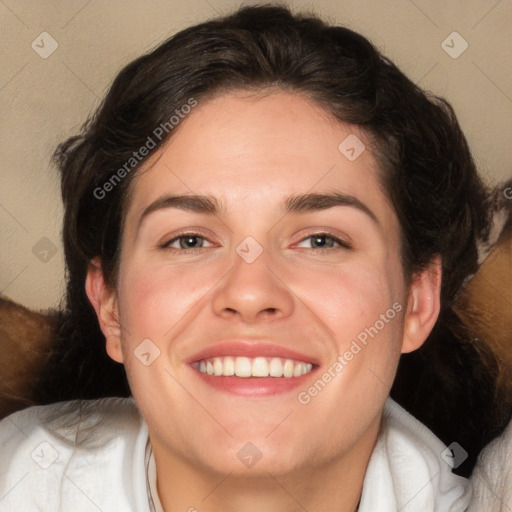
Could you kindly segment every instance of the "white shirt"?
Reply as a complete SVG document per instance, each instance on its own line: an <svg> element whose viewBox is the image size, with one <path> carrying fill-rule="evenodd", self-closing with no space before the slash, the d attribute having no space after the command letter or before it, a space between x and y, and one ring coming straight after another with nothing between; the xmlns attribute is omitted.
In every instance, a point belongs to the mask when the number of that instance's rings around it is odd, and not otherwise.
<svg viewBox="0 0 512 512"><path fill-rule="evenodd" d="M11 415L0 422L0 512L35 512L41 510L55 512L150 512L150 498L157 511L160 506L156 489L156 474L146 425L132 399L110 398L79 402L65 402L48 406L32 407ZM471 484L467 479L454 475L441 455L446 448L437 437L389 397L385 405L381 432L370 460L364 482L359 512L465 512L471 500Z"/></svg>
<svg viewBox="0 0 512 512"><path fill-rule="evenodd" d="M474 491L474 497L467 512L512 512L512 421L503 433L489 444L481 453L470 479L473 483Z"/></svg>

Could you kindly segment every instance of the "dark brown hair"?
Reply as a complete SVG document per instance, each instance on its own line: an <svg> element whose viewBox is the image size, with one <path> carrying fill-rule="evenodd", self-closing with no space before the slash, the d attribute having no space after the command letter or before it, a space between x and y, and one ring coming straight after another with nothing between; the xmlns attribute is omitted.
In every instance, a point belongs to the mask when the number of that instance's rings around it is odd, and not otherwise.
<svg viewBox="0 0 512 512"><path fill-rule="evenodd" d="M341 121L360 126L372 142L372 148L382 170L382 183L398 216L402 233L402 264L408 280L438 254L443 258L442 311L435 329L421 350L402 358L391 395L447 443L457 440L470 454L470 460L459 472L469 471L480 448L494 435L504 419L495 410L495 363L490 352L476 342L454 311L453 302L465 279L477 270L477 242L487 239L489 224L486 189L479 177L465 138L447 101L422 91L364 37L341 26L329 26L314 16L293 15L287 8L274 6L244 7L234 14L183 30L155 49L126 66L115 79L101 106L80 133L60 145L54 156L60 171L65 210L63 236L67 269L67 319L41 389L41 402L130 394L123 367L111 361L105 353L105 341L83 287L90 259L100 255L106 281L115 286L123 212L137 165L103 195L97 192L144 145L157 127L167 123L168 133L156 142L156 149L174 134L168 120L192 98L199 102L220 92L275 87L306 94Z"/></svg>

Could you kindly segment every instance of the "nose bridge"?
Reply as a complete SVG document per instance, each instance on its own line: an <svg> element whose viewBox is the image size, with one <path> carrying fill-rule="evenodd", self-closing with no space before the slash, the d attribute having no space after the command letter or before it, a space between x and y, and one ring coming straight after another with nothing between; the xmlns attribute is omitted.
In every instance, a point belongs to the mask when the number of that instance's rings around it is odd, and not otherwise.
<svg viewBox="0 0 512 512"><path fill-rule="evenodd" d="M236 315L246 322L253 322L260 318L283 318L291 314L294 305L293 294L279 278L277 266L270 249L262 247L253 237L246 237L236 248L231 269L216 291L213 300L214 313L223 316L231 316Z"/></svg>

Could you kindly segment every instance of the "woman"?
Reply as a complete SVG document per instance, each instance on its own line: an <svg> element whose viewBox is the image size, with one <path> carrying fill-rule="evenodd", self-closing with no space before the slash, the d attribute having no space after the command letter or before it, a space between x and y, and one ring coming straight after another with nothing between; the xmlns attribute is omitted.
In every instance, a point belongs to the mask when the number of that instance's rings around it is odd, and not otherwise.
<svg viewBox="0 0 512 512"><path fill-rule="evenodd" d="M488 427L496 418L493 381L487 373L483 354L470 345L457 350L458 320L451 305L464 280L477 269L477 243L488 234L487 196L451 107L439 98L429 98L360 35L275 7L250 7L228 17L186 29L121 71L102 105L80 135L65 142L57 152L65 207L64 240L68 271L68 322L62 327L61 346L42 386L41 402L67 400L61 404L27 409L1 422L0 500L3 510L208 510L465 511L472 498L468 480L451 472L477 455L473 440L494 434ZM393 384L396 398L446 437L455 414L466 427L449 447L389 396ZM449 382L449 395L431 387L436 378L443 380L442 358L466 374ZM430 375L424 367L411 379L411 371L431 353L435 365ZM420 353L396 376L401 354ZM71 399L128 395L132 397L77 402ZM416 393L431 388L419 405ZM447 409L431 410L436 402Z"/></svg>

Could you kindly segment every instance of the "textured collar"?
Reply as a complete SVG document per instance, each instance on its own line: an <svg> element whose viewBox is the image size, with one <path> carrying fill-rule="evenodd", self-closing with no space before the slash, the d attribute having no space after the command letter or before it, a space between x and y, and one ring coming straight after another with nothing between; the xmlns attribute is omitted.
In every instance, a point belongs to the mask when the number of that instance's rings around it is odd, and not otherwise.
<svg viewBox="0 0 512 512"><path fill-rule="evenodd" d="M364 482L359 512L456 512L463 512L467 509L471 499L471 486L468 480L452 473L449 464L441 457L447 448L431 431L389 397L384 410L380 435L369 462Z"/></svg>

